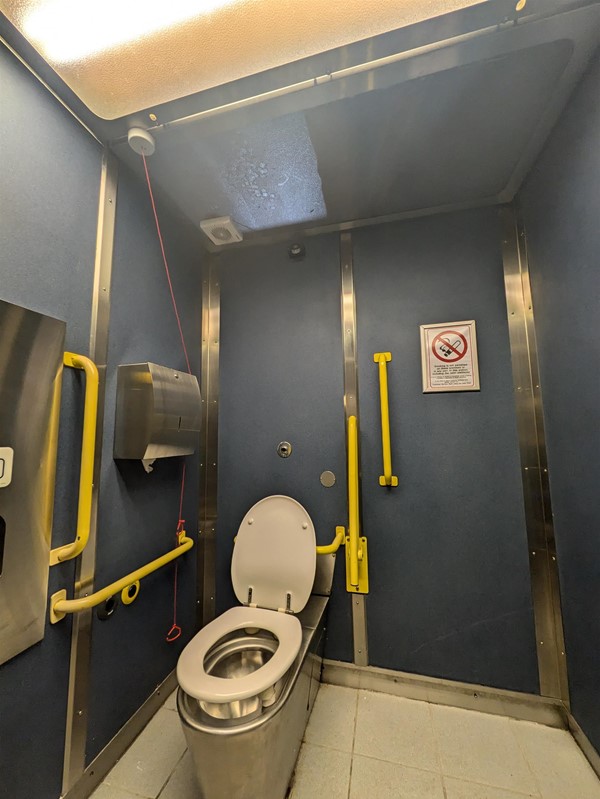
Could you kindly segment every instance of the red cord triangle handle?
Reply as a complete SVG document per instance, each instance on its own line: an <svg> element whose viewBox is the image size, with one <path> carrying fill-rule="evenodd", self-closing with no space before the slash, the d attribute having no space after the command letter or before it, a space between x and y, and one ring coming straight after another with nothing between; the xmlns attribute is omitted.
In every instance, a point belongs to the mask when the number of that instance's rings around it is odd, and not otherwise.
<svg viewBox="0 0 600 799"><path fill-rule="evenodd" d="M181 628L177 624L173 624L167 635L165 640L170 643L176 641L180 637L182 632Z"/></svg>

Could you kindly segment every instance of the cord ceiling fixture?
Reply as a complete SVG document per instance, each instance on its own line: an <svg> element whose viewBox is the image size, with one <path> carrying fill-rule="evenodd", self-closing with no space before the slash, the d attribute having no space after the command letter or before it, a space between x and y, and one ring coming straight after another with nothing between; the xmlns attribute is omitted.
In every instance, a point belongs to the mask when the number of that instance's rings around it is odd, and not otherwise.
<svg viewBox="0 0 600 799"><path fill-rule="evenodd" d="M142 160L157 232L159 242L173 308L180 336L188 373L192 373L187 349L172 283L170 271L152 188L145 152L142 148L140 152ZM165 638L167 642L172 643L180 637L182 632L181 628L177 623L177 595L178 561L175 565L174 582L173 611L173 623ZM184 459L182 471L178 522L176 532L176 538L178 543L181 536L185 535L184 525L186 520L182 519L185 484L186 464Z"/></svg>

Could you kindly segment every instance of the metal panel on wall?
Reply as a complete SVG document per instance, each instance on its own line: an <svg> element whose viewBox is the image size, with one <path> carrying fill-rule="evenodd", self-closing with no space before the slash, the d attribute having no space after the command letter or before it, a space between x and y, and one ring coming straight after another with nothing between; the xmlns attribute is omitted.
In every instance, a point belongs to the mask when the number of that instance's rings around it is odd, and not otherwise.
<svg viewBox="0 0 600 799"><path fill-rule="evenodd" d="M65 323L0 300L0 517L2 528L0 549L0 664L43 639L44 635L54 496L60 389L65 333Z"/></svg>
<svg viewBox="0 0 600 799"><path fill-rule="evenodd" d="M0 116L0 149L3 165L0 186L0 297L62 320L67 323L65 347L74 352L88 352L101 155L101 148L7 50L0 46L0 80L3 112ZM68 620L63 625L47 626L44 641L0 667L0 798L5 799L54 799L60 794L66 712L71 624ZM79 370L65 370L63 378L53 525L53 546L59 546L73 540L77 516L77 492L84 380ZM49 593L73 583L74 565L72 561L52 567L49 580ZM47 679L40 679L40 675L52 675L51 691ZM31 768L30 753L35 751L35 768Z"/></svg>
<svg viewBox="0 0 600 799"><path fill-rule="evenodd" d="M331 542L336 526L347 522L343 363L340 318L340 282L339 237L335 234L307 240L304 260L290 260L287 249L291 242L224 252L214 259L218 269L221 303L217 552L217 612L237 603L231 587L230 564L234 536L245 513L256 501L270 494L288 494L303 504L313 519L319 544ZM350 605L344 586L343 557L338 557L328 632L328 645L337 657L352 660ZM321 485L320 474L327 469L336 475L336 484L328 488ZM277 452L278 443L285 441L293 445L290 457L280 458Z"/></svg>
<svg viewBox="0 0 600 799"><path fill-rule="evenodd" d="M370 594L368 600L369 653L371 665L522 691L538 692L535 640L502 268L501 239L496 209L484 209L364 229L353 233L361 408L363 532L369 539ZM427 394L422 393L419 324L476 319L481 385L479 392ZM391 350L393 359L388 368L393 462L398 488L380 487L381 455L378 377L372 354Z"/></svg>

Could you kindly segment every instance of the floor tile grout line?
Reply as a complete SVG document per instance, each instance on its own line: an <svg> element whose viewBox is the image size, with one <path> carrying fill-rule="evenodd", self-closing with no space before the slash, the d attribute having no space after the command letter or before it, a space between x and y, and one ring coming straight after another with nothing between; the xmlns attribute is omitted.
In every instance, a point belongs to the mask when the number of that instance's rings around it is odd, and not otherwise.
<svg viewBox="0 0 600 799"><path fill-rule="evenodd" d="M434 713L432 704L430 702L426 702L428 710L428 714L430 722L431 731L439 772L441 779L442 791L444 799L447 799L447 794L445 782L445 778L441 756L441 749L434 718Z"/></svg>
<svg viewBox="0 0 600 799"><path fill-rule="evenodd" d="M509 718L508 721L511 732L519 750L534 781L538 793L541 798L542 794L542 790L541 785L527 755L526 747L521 742L515 728L513 726L514 720Z"/></svg>
<svg viewBox="0 0 600 799"><path fill-rule="evenodd" d="M484 788L490 788L504 792L515 797L515 799L542 799L542 794L539 790L534 794L515 790L501 786L493 785L475 780L468 780L463 778L445 774L443 774L444 779L449 779L464 783L466 785L472 785Z"/></svg>
<svg viewBox="0 0 600 799"><path fill-rule="evenodd" d="M350 799L352 780L352 776L354 760L354 751L358 718L358 708L359 704L360 688L356 688L355 691L355 707L353 731L350 758L350 768L348 784L348 788L347 799Z"/></svg>
<svg viewBox="0 0 600 799"><path fill-rule="evenodd" d="M188 750L187 746L186 746L183 753L177 761L162 787L160 789L155 799L160 799L161 794L163 793L166 787L173 776L175 772L185 756L187 754Z"/></svg>

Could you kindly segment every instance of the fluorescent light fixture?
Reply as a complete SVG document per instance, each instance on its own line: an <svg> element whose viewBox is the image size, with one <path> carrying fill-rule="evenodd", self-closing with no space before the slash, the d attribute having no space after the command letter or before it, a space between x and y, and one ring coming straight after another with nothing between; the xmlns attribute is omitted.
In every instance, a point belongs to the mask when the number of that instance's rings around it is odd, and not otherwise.
<svg viewBox="0 0 600 799"><path fill-rule="evenodd" d="M23 31L26 37L37 45L45 57L56 63L69 63L139 39L233 4L238 0L101 0L52 0L33 7L23 19Z"/></svg>

